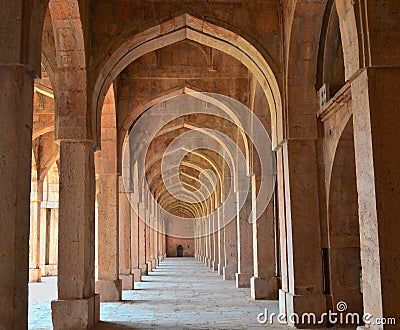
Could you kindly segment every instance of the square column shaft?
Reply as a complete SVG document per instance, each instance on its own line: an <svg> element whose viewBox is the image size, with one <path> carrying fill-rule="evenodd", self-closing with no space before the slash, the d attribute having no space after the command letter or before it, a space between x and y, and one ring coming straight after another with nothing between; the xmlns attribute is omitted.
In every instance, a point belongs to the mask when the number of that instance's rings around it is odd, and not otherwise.
<svg viewBox="0 0 400 330"><path fill-rule="evenodd" d="M241 288L250 287L250 279L253 275L253 248L252 225L250 217L252 206L252 193L247 191L245 192L238 192L237 197L238 201L237 205L238 211L237 221L238 253L238 271L236 275L236 287ZM242 207L240 208L241 197L245 199Z"/></svg>
<svg viewBox="0 0 400 330"><path fill-rule="evenodd" d="M99 305L99 300L95 293L94 269L95 231L94 215L95 193L94 162L94 152L92 142L84 140L60 140L60 186L59 217L58 300L52 302L53 329L83 329L92 327L98 321Z"/></svg>
<svg viewBox="0 0 400 330"><path fill-rule="evenodd" d="M400 283L399 279L400 267L400 247L398 240L400 233L399 217L400 211L400 204L397 199L400 194L400 154L396 151L400 138L398 133L400 128L399 113L400 95L396 86L400 86L400 67L382 67L380 68L369 68L363 71L352 83L352 97L357 186L359 207L362 277L364 312L372 314L374 318L381 317L388 317L400 320L400 310L398 306L398 298L400 294ZM398 325L371 326L370 329L398 329Z"/></svg>
<svg viewBox="0 0 400 330"><path fill-rule="evenodd" d="M251 280L251 295L252 299L261 299L276 300L278 297L278 284L277 279L275 276L275 244L274 211L274 200L272 195L272 198L263 214L253 224L253 246L254 268L254 276ZM257 186L259 186L259 181L257 177L254 177Z"/></svg>
<svg viewBox="0 0 400 330"><path fill-rule="evenodd" d="M0 208L1 212L0 229L0 264L1 268L0 277L0 328L11 329L27 329L28 315L28 284L29 254L29 210L31 181L32 139L33 75L28 68L22 65L0 65L0 80L2 84L0 91L0 148L1 152L0 171Z"/></svg>
<svg viewBox="0 0 400 330"><path fill-rule="evenodd" d="M118 185L118 176L116 173L110 174L103 173L97 174L98 202L98 280L96 283L96 293L100 294L100 301L118 301L122 300L122 283L119 277L119 234Z"/></svg>

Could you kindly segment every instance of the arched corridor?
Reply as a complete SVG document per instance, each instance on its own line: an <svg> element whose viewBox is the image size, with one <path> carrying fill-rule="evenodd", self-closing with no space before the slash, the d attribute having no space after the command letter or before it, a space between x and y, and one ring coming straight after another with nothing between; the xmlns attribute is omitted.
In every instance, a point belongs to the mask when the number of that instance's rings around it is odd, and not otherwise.
<svg viewBox="0 0 400 330"><path fill-rule="evenodd" d="M399 144L400 64L400 2L396 0L207 0L14 0L0 0L0 330L46 329L67 330L123 328L283 328L287 325L257 324L257 317L266 307L296 328L350 328L360 330L399 330L400 320L398 301L400 294L400 221L400 155L395 148ZM324 318L335 313L340 318Z"/></svg>

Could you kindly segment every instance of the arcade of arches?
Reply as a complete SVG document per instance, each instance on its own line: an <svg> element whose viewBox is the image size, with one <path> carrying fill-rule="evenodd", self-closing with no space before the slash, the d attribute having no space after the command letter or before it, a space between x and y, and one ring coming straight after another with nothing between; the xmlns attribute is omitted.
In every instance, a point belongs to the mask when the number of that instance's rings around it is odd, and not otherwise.
<svg viewBox="0 0 400 330"><path fill-rule="evenodd" d="M53 329L89 329L99 321L100 301L120 302L123 290L131 290L166 257L194 257L239 288L248 288L251 299L279 301L280 313L315 313L318 317L329 310L339 312L339 302L346 302L348 313L370 313L374 318L391 317L400 322L400 243L400 202L400 153L393 147L400 144L400 122L397 112L400 102L400 1L396 0L259 0L248 1L154 0L0 0L0 329L26 329L28 325L28 282L39 282L45 276L57 276L57 299L51 302ZM206 108L220 107L228 114L225 118L200 111L169 117L176 110L171 101L193 95ZM194 132L198 134L175 168L162 169L167 149L180 137ZM257 117L269 139L261 154L251 139ZM235 117L221 100L228 99L252 113L248 121L242 113ZM343 321L338 326L366 329L398 329L398 325L350 324ZM268 181L271 187L265 207L259 207L263 181ZM149 145L143 146L147 127L160 127ZM327 327L331 324L309 324L296 320L289 324L299 328ZM166 214L181 220L186 235L178 235L178 222L170 222ZM243 199L239 176L245 176L250 184ZM236 198L232 207L222 207L232 192ZM274 166L265 174L262 164L267 160ZM210 148L196 146L199 140L209 141ZM224 140L236 143L235 155ZM244 160L243 172L239 168L239 158ZM147 125L137 124L147 115Z"/></svg>

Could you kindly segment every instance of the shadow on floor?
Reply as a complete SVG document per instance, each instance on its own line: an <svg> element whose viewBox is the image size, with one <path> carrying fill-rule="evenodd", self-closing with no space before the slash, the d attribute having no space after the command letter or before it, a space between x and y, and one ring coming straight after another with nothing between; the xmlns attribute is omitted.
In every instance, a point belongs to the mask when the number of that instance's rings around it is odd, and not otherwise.
<svg viewBox="0 0 400 330"><path fill-rule="evenodd" d="M130 327L125 325L112 323L108 322L101 321L92 329L95 330L110 330L127 329L134 330L139 328Z"/></svg>

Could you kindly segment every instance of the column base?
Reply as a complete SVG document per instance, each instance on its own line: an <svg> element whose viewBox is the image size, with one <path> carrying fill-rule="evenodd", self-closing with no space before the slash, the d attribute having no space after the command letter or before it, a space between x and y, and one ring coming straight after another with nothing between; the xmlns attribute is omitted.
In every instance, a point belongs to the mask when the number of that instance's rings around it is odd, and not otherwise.
<svg viewBox="0 0 400 330"><path fill-rule="evenodd" d="M119 277L122 282L122 290L133 290L134 288L134 275L132 274L120 274Z"/></svg>
<svg viewBox="0 0 400 330"><path fill-rule="evenodd" d="M159 261L160 264L164 259L164 256L163 255L159 255L158 259Z"/></svg>
<svg viewBox="0 0 400 330"><path fill-rule="evenodd" d="M286 293L286 301L287 315L289 316L293 314L302 315L308 313L315 313L317 320L321 320L321 315L326 312L326 297L323 295L294 295L290 293ZM293 323L289 322L289 326L293 327L306 329L313 328L317 328L326 327L326 324L318 324L310 323L312 324L305 323ZM299 321L301 322L301 317Z"/></svg>
<svg viewBox="0 0 400 330"><path fill-rule="evenodd" d="M337 305L342 302L345 302L347 305L346 309L344 313L356 313L359 315L363 315L363 297L361 293L357 292L343 294L342 295L338 294L332 294L332 296L327 296L329 303L327 304L335 313L340 313L337 308ZM343 323L337 322L335 326L350 327L355 328L354 323L346 324L346 322L344 319Z"/></svg>
<svg viewBox="0 0 400 330"><path fill-rule="evenodd" d="M134 268L136 269L132 269L131 272L133 275L134 282L141 282L142 270L139 268Z"/></svg>
<svg viewBox="0 0 400 330"><path fill-rule="evenodd" d="M140 266L141 271L142 270L141 274L144 275L148 275L148 271L147 264L144 264Z"/></svg>
<svg viewBox="0 0 400 330"><path fill-rule="evenodd" d="M212 267L213 271L218 271L218 263L214 261L212 263Z"/></svg>
<svg viewBox="0 0 400 330"><path fill-rule="evenodd" d="M100 301L103 302L108 302L121 301L122 299L122 279L112 281L110 280L102 280L96 281L95 285L95 289L96 293L100 295Z"/></svg>
<svg viewBox="0 0 400 330"><path fill-rule="evenodd" d="M250 278L251 298L254 300L278 300L278 286L277 279L274 275L267 278L265 277L254 277L254 276Z"/></svg>
<svg viewBox="0 0 400 330"><path fill-rule="evenodd" d="M210 269L211 268L212 262L212 260L208 258L207 259L207 265Z"/></svg>
<svg viewBox="0 0 400 330"><path fill-rule="evenodd" d="M55 300L51 302L52 315L53 330L78 330L89 329L99 322L100 316L100 298L97 294L92 297L87 299L67 300Z"/></svg>
<svg viewBox="0 0 400 330"><path fill-rule="evenodd" d="M41 282L42 270L39 268L33 268L29 269L29 282Z"/></svg>
<svg viewBox="0 0 400 330"><path fill-rule="evenodd" d="M217 271L219 275L223 275L223 270L224 266L222 264L218 264L218 266L216 267L218 267Z"/></svg>
<svg viewBox="0 0 400 330"><path fill-rule="evenodd" d="M235 271L231 269L228 267L223 267L223 279L226 280L235 280Z"/></svg>
<svg viewBox="0 0 400 330"><path fill-rule="evenodd" d="M279 313L287 315L287 311L286 306L287 308L286 299L286 291L279 289L278 293L279 299Z"/></svg>
<svg viewBox="0 0 400 330"><path fill-rule="evenodd" d="M52 264L54 265L42 265L41 268L42 272L42 276L57 276L58 274L58 265L56 264Z"/></svg>
<svg viewBox="0 0 400 330"><path fill-rule="evenodd" d="M147 270L148 274L150 271L151 273L153 269L152 265L152 262L150 261L145 263L147 264Z"/></svg>
<svg viewBox="0 0 400 330"><path fill-rule="evenodd" d="M236 273L236 287L239 288L250 288L250 280L253 275L254 274L248 273Z"/></svg>

